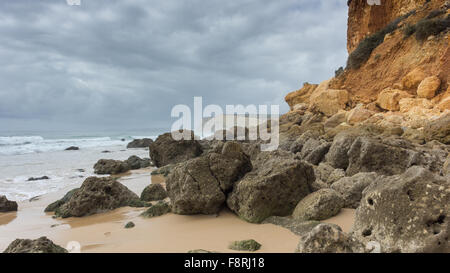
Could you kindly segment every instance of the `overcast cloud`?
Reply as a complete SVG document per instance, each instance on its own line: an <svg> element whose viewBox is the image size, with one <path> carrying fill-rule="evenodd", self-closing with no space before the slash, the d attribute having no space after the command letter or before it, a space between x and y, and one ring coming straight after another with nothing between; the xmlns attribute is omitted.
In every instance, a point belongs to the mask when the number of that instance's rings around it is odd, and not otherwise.
<svg viewBox="0 0 450 273"><path fill-rule="evenodd" d="M81 6L68 6L65 0L1 0L0 8L0 131L31 128L57 128L139 127L170 127L170 111L175 104L193 104L193 96L202 96L205 104L279 104L282 112L289 110L283 98L290 91L300 88L304 82L320 82L333 76L336 69L346 63L346 28L347 8L345 0L126 0L121 1L103 0L81 0Z"/></svg>

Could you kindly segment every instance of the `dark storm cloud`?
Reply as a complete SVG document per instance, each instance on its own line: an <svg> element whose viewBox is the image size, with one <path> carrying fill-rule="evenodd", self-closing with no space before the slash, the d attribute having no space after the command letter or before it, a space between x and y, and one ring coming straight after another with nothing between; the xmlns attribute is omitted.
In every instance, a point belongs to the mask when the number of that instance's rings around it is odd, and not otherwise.
<svg viewBox="0 0 450 273"><path fill-rule="evenodd" d="M0 118L0 129L24 126L60 126L64 124L77 127L102 125L107 126L160 126L170 120L170 109L176 104L192 104L194 96L203 96L205 104L280 104L282 112L288 109L283 100L287 92L300 88L303 82L319 82L331 77L336 69L346 62L346 0L290 0L284 1L262 0L164 0L142 0L120 1L81 0L81 6L68 6L65 0L29 1L11 0L0 2Z"/></svg>

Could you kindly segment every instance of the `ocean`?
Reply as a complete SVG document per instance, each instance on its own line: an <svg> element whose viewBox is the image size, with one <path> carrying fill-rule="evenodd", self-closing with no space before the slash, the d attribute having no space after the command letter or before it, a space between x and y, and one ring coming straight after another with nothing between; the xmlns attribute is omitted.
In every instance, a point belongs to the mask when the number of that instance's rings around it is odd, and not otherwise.
<svg viewBox="0 0 450 273"><path fill-rule="evenodd" d="M107 159L124 160L133 154L142 157L149 157L148 149L126 149L127 144L134 139L147 138L154 138L168 130L160 129L149 129L147 130L131 130L126 132L116 131L105 131L92 133L80 132L23 131L7 132L0 132L0 195L6 195L8 199L16 201L23 201L37 196L56 191L81 182L87 177L93 175L93 165L100 159ZM45 180L28 181L29 178L46 176L50 178ZM75 146L81 149L77 151L65 151L69 146Z"/></svg>

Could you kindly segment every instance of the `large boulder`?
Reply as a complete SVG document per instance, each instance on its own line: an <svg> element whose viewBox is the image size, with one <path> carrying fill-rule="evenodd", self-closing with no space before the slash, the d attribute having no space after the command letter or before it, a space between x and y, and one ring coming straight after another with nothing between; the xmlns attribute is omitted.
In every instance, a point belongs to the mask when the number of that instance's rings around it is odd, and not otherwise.
<svg viewBox="0 0 450 273"><path fill-rule="evenodd" d="M377 105L383 109L391 111L399 111L400 107L399 103L401 99L407 98L411 97L411 95L405 91L395 89L391 89L389 88L384 90L378 95L377 100Z"/></svg>
<svg viewBox="0 0 450 273"><path fill-rule="evenodd" d="M79 188L75 188L66 193L63 198L60 199L50 204L46 207L44 211L47 212L55 212L60 207L69 201L73 194L79 190Z"/></svg>
<svg viewBox="0 0 450 273"><path fill-rule="evenodd" d="M158 137L154 142L150 144L150 157L158 168L165 165L183 162L196 157L200 156L202 153L202 149L200 143L196 140L193 132L190 132L191 138L188 140L174 140L171 133L166 133Z"/></svg>
<svg viewBox="0 0 450 273"><path fill-rule="evenodd" d="M139 200L139 197L125 186L118 182L114 179L109 177L104 178L94 177L88 177L83 183L79 189L72 194L68 201L55 210L55 215L65 218L68 217L80 217L112 210L123 206L140 207L144 206L143 202Z"/></svg>
<svg viewBox="0 0 450 273"><path fill-rule="evenodd" d="M441 84L441 80L436 76L432 76L424 79L419 85L417 89L417 95L421 98L425 98L430 99L434 97L439 88Z"/></svg>
<svg viewBox="0 0 450 273"><path fill-rule="evenodd" d="M363 244L351 236L343 232L340 227L335 225L329 224L320 224L315 227L308 233L302 236L301 237L298 245L296 251L298 253L365 253L365 248Z"/></svg>
<svg viewBox="0 0 450 273"><path fill-rule="evenodd" d="M46 237L42 237L36 240L22 239L17 239L12 242L6 249L3 253L68 253L68 251L60 246L55 244L50 240Z"/></svg>
<svg viewBox="0 0 450 273"><path fill-rule="evenodd" d="M391 143L381 141L375 138L367 137L358 137L353 143L348 153L349 163L348 167L346 171L347 175L351 176L360 172L376 172L380 174L390 175L399 174L405 171L409 167L414 164L416 164L420 157L419 153L411 149L407 149Z"/></svg>
<svg viewBox="0 0 450 273"><path fill-rule="evenodd" d="M187 161L176 166L171 172L166 181L166 188L172 204L172 209L174 213L187 215L194 214L215 214L220 210L226 199L226 193L232 189L234 183L251 170L252 166L249 158L242 150L240 144L233 142L227 142L223 147L221 153L212 153Z"/></svg>
<svg viewBox="0 0 450 273"><path fill-rule="evenodd" d="M416 68L410 72L404 77L403 76L402 83L403 87L407 89L416 89L419 85L427 76L420 68Z"/></svg>
<svg viewBox="0 0 450 273"><path fill-rule="evenodd" d="M130 156L124 163L128 164L129 168L133 170L144 168L151 166L151 162L149 158L147 158L141 159L140 157L133 155L134 156Z"/></svg>
<svg viewBox="0 0 450 273"><path fill-rule="evenodd" d="M305 83L301 89L290 93L286 95L285 100L290 107L292 111L296 105L304 103L309 104L309 99L312 93L318 86L317 84L313 84Z"/></svg>
<svg viewBox="0 0 450 273"><path fill-rule="evenodd" d="M332 167L340 169L346 169L349 163L349 159L347 154L356 138L357 138L357 135L351 134L344 132L338 134L334 137L333 142L328 152L325 157L327 163L329 163Z"/></svg>
<svg viewBox="0 0 450 273"><path fill-rule="evenodd" d="M331 144L324 140L319 140L312 138L311 138L306 141L302 147L300 154L300 158L312 164L317 165L321 162L326 154L329 150Z"/></svg>
<svg viewBox="0 0 450 273"><path fill-rule="evenodd" d="M428 141L436 140L442 143L446 144L450 144L450 114L446 114L438 119L431 121L424 127L424 131L425 139Z"/></svg>
<svg viewBox="0 0 450 273"><path fill-rule="evenodd" d="M127 144L127 148L148 148L153 141L152 139L148 138L144 138L142 139L135 139L129 143Z"/></svg>
<svg viewBox="0 0 450 273"><path fill-rule="evenodd" d="M356 212L356 217L353 229L353 235L360 240L366 242L373 241L380 242L382 252L450 252L450 246L449 239L450 233L450 184L447 179L433 174L427 170L415 165L400 175L391 176L376 180L364 190L361 204Z"/></svg>
<svg viewBox="0 0 450 273"><path fill-rule="evenodd" d="M331 188L340 194L344 201L344 208L351 208L355 209L359 206L362 195L363 190L376 180L378 176L374 171L370 173L358 173L351 177L344 177L332 184Z"/></svg>
<svg viewBox="0 0 450 273"><path fill-rule="evenodd" d="M340 195L335 191L331 189L322 189L313 193L312 193L301 200L296 207L293 213L293 218L299 220L304 221L315 220L319 221L328 219L338 214L344 205L344 201Z"/></svg>
<svg viewBox="0 0 450 273"><path fill-rule="evenodd" d="M130 166L127 162L116 160L104 159L100 159L94 166L94 173L97 174L101 175L108 174L117 174L124 173L130 170Z"/></svg>
<svg viewBox="0 0 450 273"><path fill-rule="evenodd" d="M17 211L18 206L17 203L18 202L8 200L6 197L7 196L0 196L0 212L6 212Z"/></svg>
<svg viewBox="0 0 450 273"><path fill-rule="evenodd" d="M261 152L253 163L254 169L245 175L239 182L235 184L233 190L228 196L227 203L228 207L242 218L250 222L259 223L270 216L287 216L291 214L299 201L310 193L310 185L315 179L312 166L304 162L295 159L291 153L278 150L270 152Z"/></svg>
<svg viewBox="0 0 450 273"><path fill-rule="evenodd" d="M349 94L346 90L328 89L319 89L320 85L312 94L310 98L311 107L312 109L322 113L327 116L330 117L337 113L341 110L345 109L347 104L350 100Z"/></svg>
<svg viewBox="0 0 450 273"><path fill-rule="evenodd" d="M157 201L162 200L168 197L168 195L166 191L162 185L160 184L152 184L143 189L143 193L142 191L140 199L143 201L147 201L148 202L153 201Z"/></svg>

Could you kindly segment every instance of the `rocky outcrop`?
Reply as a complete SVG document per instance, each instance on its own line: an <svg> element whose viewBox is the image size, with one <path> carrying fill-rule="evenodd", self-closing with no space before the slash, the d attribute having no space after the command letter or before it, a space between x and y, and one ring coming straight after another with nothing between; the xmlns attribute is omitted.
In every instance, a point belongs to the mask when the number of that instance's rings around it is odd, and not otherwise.
<svg viewBox="0 0 450 273"><path fill-rule="evenodd" d="M296 250L297 253L365 253L365 248L363 244L351 236L343 232L340 227L335 225L329 224L320 224L315 227L308 233L300 238L300 240Z"/></svg>
<svg viewBox="0 0 450 273"><path fill-rule="evenodd" d="M420 167L416 166L409 169L403 174L378 179L364 190L361 204L357 210L355 222L353 229L353 235L361 241L375 241L380 243L382 252L446 252L450 251L449 235L450 231L450 186L449 181L442 177L437 176Z"/></svg>
<svg viewBox="0 0 450 273"><path fill-rule="evenodd" d="M328 81L324 81L326 82L320 84L314 92L310 95L310 108L323 114L329 117L333 116L335 114L340 110L345 109L347 104L350 100L350 95L346 90L328 89Z"/></svg>
<svg viewBox="0 0 450 273"><path fill-rule="evenodd" d="M418 162L420 155L418 152L400 147L397 145L393 145L389 143L384 143L374 138L366 137L358 137L353 143L348 153L349 161L349 165L346 171L347 175L351 176L361 172L376 172L380 174L391 175L403 173L407 168Z"/></svg>
<svg viewBox="0 0 450 273"><path fill-rule="evenodd" d="M356 209L359 205L362 198L362 193L364 190L366 188L379 177L375 172L370 173L358 173L351 177L344 177L332 184L331 188L340 194L344 201L343 207Z"/></svg>
<svg viewBox="0 0 450 273"><path fill-rule="evenodd" d="M188 161L180 164L175 167L167 178L166 185L168 194L171 200L173 212L177 214L214 214L218 212L224 203L226 198L226 193L231 190L235 182L251 170L252 166L249 158L242 150L240 144L233 142L226 142L220 154L216 153L211 153Z"/></svg>
<svg viewBox="0 0 450 273"><path fill-rule="evenodd" d="M12 242L6 249L3 253L67 253L68 251L60 246L55 244L50 240L46 237L42 237L36 240L22 239L17 239Z"/></svg>
<svg viewBox="0 0 450 273"><path fill-rule="evenodd" d="M329 150L331 143L326 142L328 141L313 139L315 138L309 138L302 146L301 152L299 154L299 158L308 162L312 164L317 165L321 162L326 154Z"/></svg>
<svg viewBox="0 0 450 273"><path fill-rule="evenodd" d="M47 176L44 176L40 177L31 177L26 180L28 181L33 181L46 180L51 179Z"/></svg>
<svg viewBox="0 0 450 273"><path fill-rule="evenodd" d="M133 170L139 169L143 168L146 168L152 165L152 163L150 159L148 158L141 159L140 157L133 155L134 156L130 156L124 163L126 163L132 171Z"/></svg>
<svg viewBox="0 0 450 273"><path fill-rule="evenodd" d="M152 162L147 158L141 159L140 157L133 155L128 158L128 159L124 161L108 159L100 159L94 166L94 173L101 175L108 174L114 175L124 173L130 170L134 170L148 167L152 165Z"/></svg>
<svg viewBox="0 0 450 273"><path fill-rule="evenodd" d="M202 149L200 143L196 140L193 132L190 132L191 139L187 140L174 140L171 133L166 133L158 137L154 142L150 144L150 157L158 168L169 164L180 163L199 156L202 154Z"/></svg>
<svg viewBox="0 0 450 273"><path fill-rule="evenodd" d="M69 201L73 194L79 190L79 188L75 188L66 193L63 198L56 201L50 204L45 208L45 212L54 212L60 208L58 207L60 207Z"/></svg>
<svg viewBox="0 0 450 273"><path fill-rule="evenodd" d="M293 218L301 221L318 220L316 221L325 220L334 216L338 214L344 205L344 201L340 195L335 191L331 189L321 189L307 196L300 201L296 207L293 213Z"/></svg>
<svg viewBox="0 0 450 273"><path fill-rule="evenodd" d="M301 89L290 93L285 97L285 101L287 102L291 109L292 110L294 110L294 107L299 104L309 104L309 99L312 93L318 86L317 84L313 84L305 83Z"/></svg>
<svg viewBox="0 0 450 273"><path fill-rule="evenodd" d="M424 131L425 139L428 141L436 140L442 143L446 144L450 144L450 114L446 115L433 121L431 121L425 126Z"/></svg>
<svg viewBox="0 0 450 273"><path fill-rule="evenodd" d="M129 165L125 162L117 160L101 159L94 165L94 173L97 174L101 175L108 174L117 174L124 173L130 170L131 169Z"/></svg>
<svg viewBox="0 0 450 273"><path fill-rule="evenodd" d="M151 218L161 216L170 212L171 212L171 207L169 203L168 202L160 201L154 205L150 206L147 210L142 213L141 212L141 216L147 218Z"/></svg>
<svg viewBox="0 0 450 273"><path fill-rule="evenodd" d="M249 240L237 241L232 242L229 246L229 249L239 251L248 251L253 252L258 250L261 248L261 244L260 244L256 241L252 239Z"/></svg>
<svg viewBox="0 0 450 273"><path fill-rule="evenodd" d="M143 189L143 193L142 191L140 199L143 201L147 201L148 202L153 201L157 201L162 200L168 197L168 195L166 191L162 185L160 184L152 184Z"/></svg>
<svg viewBox="0 0 450 273"><path fill-rule="evenodd" d="M89 177L83 183L80 188L71 195L67 202L64 203L55 210L55 215L59 217L80 217L103 212L126 206L137 207L141 207L145 205L142 201L140 201L138 196L123 185L114 179L109 177L105 178Z"/></svg>
<svg viewBox="0 0 450 273"><path fill-rule="evenodd" d="M0 198L0 212L6 212L17 211L18 207L17 202L13 201L9 201L6 197L1 195Z"/></svg>
<svg viewBox="0 0 450 273"><path fill-rule="evenodd" d="M127 144L127 148L149 148L150 144L153 143L153 140L149 138L145 138L141 139L135 139L129 143Z"/></svg>
<svg viewBox="0 0 450 273"><path fill-rule="evenodd" d="M65 149L67 151L75 151L80 150L80 148L75 146L71 146Z"/></svg>
<svg viewBox="0 0 450 273"><path fill-rule="evenodd" d="M315 180L313 169L309 164L295 159L291 153L277 150L272 152L261 152L253 163L254 169L243 177L239 182L235 184L233 190L228 196L227 203L228 207L242 218L250 222L259 223L270 216L286 216L291 214L300 200L310 193L310 184Z"/></svg>

